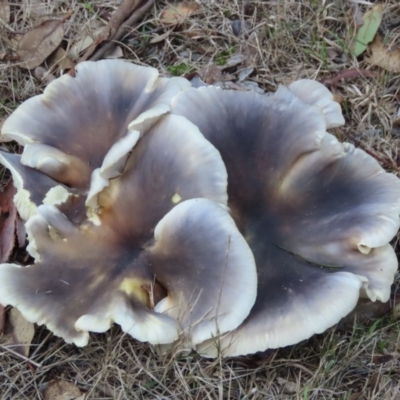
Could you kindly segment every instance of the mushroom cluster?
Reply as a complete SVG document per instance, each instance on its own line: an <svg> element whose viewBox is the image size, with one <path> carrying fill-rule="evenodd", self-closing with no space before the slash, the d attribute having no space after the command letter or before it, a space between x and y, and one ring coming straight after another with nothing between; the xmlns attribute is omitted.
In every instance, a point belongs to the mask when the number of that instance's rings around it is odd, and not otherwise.
<svg viewBox="0 0 400 400"><path fill-rule="evenodd" d="M0 152L0 162L11 171L17 192L14 201L26 227L33 264L25 267L12 264L0 264L0 304L16 306L29 321L43 324L67 341L83 347L88 341L89 332L105 332L115 322L131 337L154 344L169 345L178 341L208 357L240 355L294 344L334 325L354 308L360 296L387 302L398 263L390 242L400 226L400 180L383 170L371 156L347 143L343 144L325 130L345 123L339 106L324 85L303 79L268 95L224 90L214 87L191 88L189 82L181 78L159 78L157 70L115 60L79 63L73 74L67 74L48 85L43 94L27 100L3 123L2 141L14 140L25 147L21 155Z"/></svg>

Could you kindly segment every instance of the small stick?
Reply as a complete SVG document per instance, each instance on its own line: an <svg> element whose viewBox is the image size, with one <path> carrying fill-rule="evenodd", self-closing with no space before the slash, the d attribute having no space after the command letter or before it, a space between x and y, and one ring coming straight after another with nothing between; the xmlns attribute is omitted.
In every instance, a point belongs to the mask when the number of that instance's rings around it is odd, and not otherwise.
<svg viewBox="0 0 400 400"><path fill-rule="evenodd" d="M142 7L135 10L131 15L123 24L118 30L115 35L114 38L107 43L102 46L98 51L94 53L90 59L92 61L96 61L100 59L115 45L115 42L121 39L129 28L133 27L133 26L148 10L154 4L154 0L147 0Z"/></svg>
<svg viewBox="0 0 400 400"><path fill-rule="evenodd" d="M126 28L121 26L125 23L131 25L139 19L150 7L154 2L154 0L124 0L124 1L111 18L106 26L97 39L87 50L84 55L80 58L80 62L88 60L99 60L111 46L109 46L105 52L102 48L97 50L98 46L105 42L109 42L104 47L122 37Z"/></svg>
<svg viewBox="0 0 400 400"><path fill-rule="evenodd" d="M7 346L1 345L0 344L0 348L12 354L16 357L21 359L31 364L37 368L41 368L42 366L42 365L32 360L13 350Z"/></svg>
<svg viewBox="0 0 400 400"><path fill-rule="evenodd" d="M362 77L369 78L378 76L379 74L376 72L371 71L363 69L350 69L346 70L342 70L338 72L335 76L329 78L325 78L321 80L319 80L319 82L326 85L327 86L335 86L343 79L353 79L358 77Z"/></svg>

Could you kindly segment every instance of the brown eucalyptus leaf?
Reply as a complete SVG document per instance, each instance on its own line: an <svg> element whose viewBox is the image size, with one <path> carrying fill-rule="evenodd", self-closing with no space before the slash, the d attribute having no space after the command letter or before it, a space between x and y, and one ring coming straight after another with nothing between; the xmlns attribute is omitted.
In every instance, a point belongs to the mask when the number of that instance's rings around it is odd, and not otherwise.
<svg viewBox="0 0 400 400"><path fill-rule="evenodd" d="M0 87L0 101L7 101L13 98L13 91L6 87Z"/></svg>
<svg viewBox="0 0 400 400"><path fill-rule="evenodd" d="M60 47L49 57L48 61L48 65L52 66L53 68L56 64L62 70L68 70L74 67L75 67L76 63L71 59L65 50L61 47Z"/></svg>
<svg viewBox="0 0 400 400"><path fill-rule="evenodd" d="M2 342L3 346L9 346L13 351L18 353L24 356L24 357L28 357L29 353L29 348L35 332L34 325L30 322L28 322L16 308L12 308L9 312L7 317L6 317L4 329L4 335L1 342Z"/></svg>
<svg viewBox="0 0 400 400"><path fill-rule="evenodd" d="M58 380L52 380L49 385L45 391L44 396L44 400L73 400L84 399L79 388L72 383L66 381Z"/></svg>
<svg viewBox="0 0 400 400"><path fill-rule="evenodd" d="M123 52L122 48L119 46L114 46L108 51L104 54L104 58L107 59L114 59L123 58L124 55Z"/></svg>
<svg viewBox="0 0 400 400"><path fill-rule="evenodd" d="M173 25L175 24L179 24L185 21L185 20L199 9L199 4L195 3L182 2L175 5L168 6L163 10L161 14L160 19L163 24L169 24Z"/></svg>
<svg viewBox="0 0 400 400"><path fill-rule="evenodd" d="M387 48L384 44L382 39L378 33L370 46L370 52L371 54L369 58L366 58L366 61L372 65L377 65L390 72L396 73L400 73L400 49L399 47L391 49Z"/></svg>
<svg viewBox="0 0 400 400"><path fill-rule="evenodd" d="M50 54L56 50L62 41L64 34L63 20L50 19L52 20L47 20L33 28L25 34L19 42L17 52L22 62L21 67L29 69L35 68L44 62Z"/></svg>

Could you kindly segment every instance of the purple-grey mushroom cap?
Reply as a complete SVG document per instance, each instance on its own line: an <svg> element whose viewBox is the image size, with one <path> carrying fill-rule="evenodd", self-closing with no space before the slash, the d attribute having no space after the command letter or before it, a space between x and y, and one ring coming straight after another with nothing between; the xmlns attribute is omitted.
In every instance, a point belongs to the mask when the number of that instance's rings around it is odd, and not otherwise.
<svg viewBox="0 0 400 400"><path fill-rule="evenodd" d="M281 86L274 95L261 95L250 92L225 91L211 86L186 90L173 98L172 113L188 118L220 152L228 173L228 203L237 226L250 246L256 261L258 276L257 300L249 316L239 328L214 340L207 341L198 346L199 353L214 357L220 349L225 356L241 355L294 344L324 331L336 323L353 309L361 295L384 302L389 299L391 285L398 265L394 251L389 243L399 229L400 195L400 182L398 178L384 171L375 159L351 144L338 142L326 129L344 123L341 112L328 90L316 82L300 81L287 88Z"/></svg>
<svg viewBox="0 0 400 400"><path fill-rule="evenodd" d="M49 84L42 94L25 101L3 124L1 132L1 141L14 140L25 147L20 162L29 169L24 170L26 174L35 169L42 172L61 186L77 190L86 197L87 206L97 208L97 194L108 185L109 180L119 175L123 169L129 154L139 138L160 118L169 112L171 97L190 85L185 79L179 78L168 79L160 78L157 69L139 66L120 60L104 60L96 62L81 62L76 68L73 76L66 74ZM28 219L39 204L25 195L27 204L19 206L32 212L23 216ZM54 198L54 204L62 203L68 196L65 192L58 190L59 198ZM44 191L45 187L37 189Z"/></svg>
<svg viewBox="0 0 400 400"><path fill-rule="evenodd" d="M40 205L26 224L30 242L28 248L36 263L24 268L9 264L0 264L0 304L16 306L29 321L44 324L57 335L80 346L87 344L89 331L104 332L115 322L126 332L139 340L159 344L171 343L183 334L194 346L221 333L233 330L246 318L255 301L257 278L253 254L226 209L226 170L218 151L209 143L192 123L179 116L165 116L152 125L136 144L119 176L110 181L97 197L98 206L89 219L80 224L74 224L53 204ZM151 292L157 284L166 289L166 297L155 305Z"/></svg>

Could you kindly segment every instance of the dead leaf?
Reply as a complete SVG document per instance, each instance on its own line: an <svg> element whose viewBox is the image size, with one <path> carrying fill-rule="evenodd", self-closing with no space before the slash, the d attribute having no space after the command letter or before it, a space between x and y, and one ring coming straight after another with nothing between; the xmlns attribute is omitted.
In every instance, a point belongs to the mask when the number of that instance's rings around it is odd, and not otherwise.
<svg viewBox="0 0 400 400"><path fill-rule="evenodd" d="M363 392L354 392L356 393L352 393L348 398L348 400L356 400L360 399L361 396L363 396Z"/></svg>
<svg viewBox="0 0 400 400"><path fill-rule="evenodd" d="M241 82L245 81L254 71L254 68L250 67L251 68L246 68L240 71L238 77L238 81Z"/></svg>
<svg viewBox="0 0 400 400"><path fill-rule="evenodd" d="M7 0L0 0L0 21L4 22L2 23L4 24L8 24L10 20L10 10L9 1Z"/></svg>
<svg viewBox="0 0 400 400"><path fill-rule="evenodd" d="M71 59L63 48L60 47L49 57L48 62L48 66L49 64L51 69L52 68L57 64L61 71L72 69L71 68L75 67L76 63L72 60Z"/></svg>
<svg viewBox="0 0 400 400"><path fill-rule="evenodd" d="M373 364L378 365L386 363L394 359L393 355L389 354L385 355L375 355L372 360Z"/></svg>
<svg viewBox="0 0 400 400"><path fill-rule="evenodd" d="M94 42L95 38L89 35L86 35L80 39L72 45L68 52L68 55L72 58L76 60L79 58L79 54L87 49Z"/></svg>
<svg viewBox="0 0 400 400"><path fill-rule="evenodd" d="M8 88L0 87L0 101L5 101L9 100L13 98L13 92Z"/></svg>
<svg viewBox="0 0 400 400"><path fill-rule="evenodd" d="M124 55L123 52L122 48L120 46L116 46L112 48L109 51L104 54L104 58L107 59L114 59L123 58Z"/></svg>
<svg viewBox="0 0 400 400"><path fill-rule="evenodd" d="M278 376L277 381L280 386L283 386L284 391L289 394L292 394L298 392L298 385L294 382L288 380Z"/></svg>
<svg viewBox="0 0 400 400"><path fill-rule="evenodd" d="M199 9L199 5L196 3L181 2L174 6L169 6L165 8L162 12L160 17L160 21L164 24L173 25L179 24L185 21L185 20Z"/></svg>
<svg viewBox="0 0 400 400"><path fill-rule="evenodd" d="M0 195L0 263L7 262L11 254L15 244L15 238L16 222L17 212L13 200L16 191L11 181L7 185L5 189Z"/></svg>
<svg viewBox="0 0 400 400"><path fill-rule="evenodd" d="M160 35L157 35L150 40L149 43L151 44L155 44L163 41L169 36L171 31L169 30L167 30L167 31Z"/></svg>
<svg viewBox="0 0 400 400"><path fill-rule="evenodd" d="M47 388L44 393L44 400L83 400L84 398L79 388L75 385L69 382L58 380L52 380Z"/></svg>
<svg viewBox="0 0 400 400"><path fill-rule="evenodd" d="M245 55L241 53L235 53L228 59L226 63L225 68L228 68L240 65L241 64L245 61Z"/></svg>
<svg viewBox="0 0 400 400"><path fill-rule="evenodd" d="M50 54L58 48L64 36L63 20L50 19L33 28L23 36L18 45L17 53L22 61L21 67L29 69L35 68L44 62Z"/></svg>
<svg viewBox="0 0 400 400"><path fill-rule="evenodd" d="M328 57L330 60L334 60L337 56L338 58L338 53L335 49L331 48L327 48L327 53Z"/></svg>
<svg viewBox="0 0 400 400"><path fill-rule="evenodd" d="M376 65L381 67L390 72L400 73L400 48L390 49L385 47L380 35L376 35L374 40L370 47L371 56L365 60L372 65Z"/></svg>
<svg viewBox="0 0 400 400"><path fill-rule="evenodd" d="M213 64L211 64L206 66L202 67L196 71L199 76L201 80L208 84L213 84L216 82L220 82L229 81L235 79L233 75L222 72L225 67L226 66L220 66Z"/></svg>
<svg viewBox="0 0 400 400"><path fill-rule="evenodd" d="M242 67L256 67L258 63L260 56L260 50L261 46L266 34L266 31L258 30L260 31L255 31L251 34L246 42L246 46L243 50L243 54L245 55L245 60Z"/></svg>
<svg viewBox="0 0 400 400"><path fill-rule="evenodd" d="M13 351L18 353L24 356L24 357L28 357L29 353L29 348L35 332L34 325L26 320L22 315L18 309L12 308L6 317L4 329L4 335L2 338L2 346L9 346Z"/></svg>

